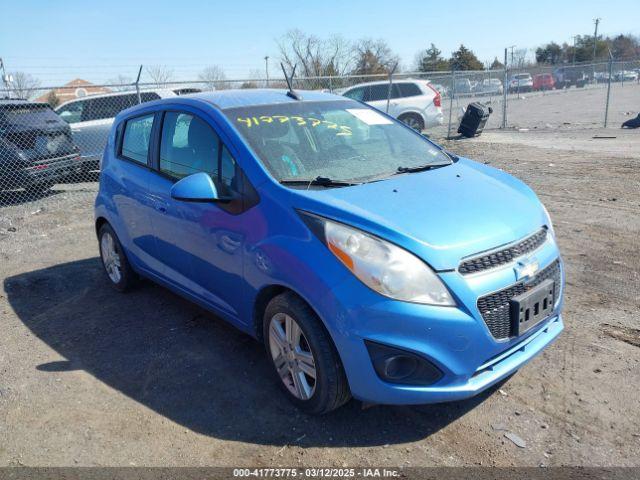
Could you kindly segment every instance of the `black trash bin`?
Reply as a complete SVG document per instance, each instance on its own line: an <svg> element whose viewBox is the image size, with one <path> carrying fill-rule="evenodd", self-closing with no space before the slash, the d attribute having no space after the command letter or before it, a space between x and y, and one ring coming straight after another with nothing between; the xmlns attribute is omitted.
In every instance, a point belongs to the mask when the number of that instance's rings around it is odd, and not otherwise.
<svg viewBox="0 0 640 480"><path fill-rule="evenodd" d="M490 107L478 102L474 102L469 104L462 119L458 128L458 133L470 138L475 136L480 135L493 109Z"/></svg>

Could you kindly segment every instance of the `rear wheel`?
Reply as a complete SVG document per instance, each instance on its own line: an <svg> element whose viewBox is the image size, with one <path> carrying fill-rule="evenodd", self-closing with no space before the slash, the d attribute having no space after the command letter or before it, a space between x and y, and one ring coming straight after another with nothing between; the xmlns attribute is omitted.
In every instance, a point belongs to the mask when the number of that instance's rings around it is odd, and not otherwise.
<svg viewBox="0 0 640 480"><path fill-rule="evenodd" d="M137 281L137 277L130 265L127 259L123 249L115 233L109 224L104 224L100 229L98 234L100 253L103 267L108 277L115 289L121 292L125 292L131 289Z"/></svg>
<svg viewBox="0 0 640 480"><path fill-rule="evenodd" d="M422 131L424 128L424 122L421 116L415 113L407 113L399 116L398 119L404 123L408 126L418 131Z"/></svg>
<svg viewBox="0 0 640 480"><path fill-rule="evenodd" d="M265 346L272 366L280 385L291 402L306 413L323 414L338 408L350 399L350 392L341 361L331 339L315 313L302 299L291 292L287 292L273 298L266 308L263 321Z"/></svg>

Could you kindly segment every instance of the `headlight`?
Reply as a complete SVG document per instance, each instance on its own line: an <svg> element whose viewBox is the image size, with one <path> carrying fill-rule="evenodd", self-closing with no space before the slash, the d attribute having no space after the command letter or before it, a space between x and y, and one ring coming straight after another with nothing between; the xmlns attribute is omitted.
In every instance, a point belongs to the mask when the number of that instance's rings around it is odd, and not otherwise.
<svg viewBox="0 0 640 480"><path fill-rule="evenodd" d="M329 249L357 278L370 288L381 294L394 299L403 301L442 306L456 306L455 302L446 288L431 268L413 254L393 244L357 229L319 217L302 213L303 218Z"/></svg>

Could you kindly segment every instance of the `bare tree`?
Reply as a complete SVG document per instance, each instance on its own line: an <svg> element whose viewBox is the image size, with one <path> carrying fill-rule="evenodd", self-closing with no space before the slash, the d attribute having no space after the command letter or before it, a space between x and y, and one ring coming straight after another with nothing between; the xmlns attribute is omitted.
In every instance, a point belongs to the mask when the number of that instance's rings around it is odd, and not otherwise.
<svg viewBox="0 0 640 480"><path fill-rule="evenodd" d="M134 80L130 77L121 74L116 77L107 80L107 83L111 85L109 88L114 91L130 91L135 89Z"/></svg>
<svg viewBox="0 0 640 480"><path fill-rule="evenodd" d="M36 95L36 90L40 85L40 80L25 72L18 71L9 74L9 77L13 79L8 84L8 89L13 97L28 99Z"/></svg>
<svg viewBox="0 0 640 480"><path fill-rule="evenodd" d="M518 69L525 68L528 64L527 57L528 53L528 49L524 48L519 49L515 49L513 52L512 61L510 67Z"/></svg>
<svg viewBox="0 0 640 480"><path fill-rule="evenodd" d="M356 57L355 67L352 73L357 75L378 74L382 74L390 72L399 62L399 56L392 51L385 40L380 39L376 40L368 39L362 39L355 44L354 49Z"/></svg>
<svg viewBox="0 0 640 480"><path fill-rule="evenodd" d="M227 88L226 79L226 75L222 67L215 65L211 65L202 70L199 75L199 79L205 83L205 88L208 90L224 89Z"/></svg>
<svg viewBox="0 0 640 480"><path fill-rule="evenodd" d="M164 65L154 65L146 68L147 73L155 84L160 88L173 79L173 70Z"/></svg>
<svg viewBox="0 0 640 480"><path fill-rule="evenodd" d="M297 64L297 75L305 77L346 75L353 68L354 60L354 49L351 43L337 36L326 39L321 39L315 36L306 34L298 30L291 30L278 41L278 45L280 52L280 59L290 71Z"/></svg>

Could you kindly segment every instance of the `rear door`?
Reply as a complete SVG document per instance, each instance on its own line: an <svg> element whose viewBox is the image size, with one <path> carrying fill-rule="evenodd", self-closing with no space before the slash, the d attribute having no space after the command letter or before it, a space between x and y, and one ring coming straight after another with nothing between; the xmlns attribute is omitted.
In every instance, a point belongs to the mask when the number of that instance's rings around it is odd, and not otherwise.
<svg viewBox="0 0 640 480"><path fill-rule="evenodd" d="M117 217L121 223L120 228L116 228L117 234L128 236L128 241L124 241L136 265L157 274L161 271L161 266L157 260L157 252L150 219L154 206L153 199L149 193L149 183L155 175L150 166L153 127L157 124L155 112L150 112L128 119L118 127L118 139L116 149L116 158L108 164L102 183L108 184L117 213Z"/></svg>

